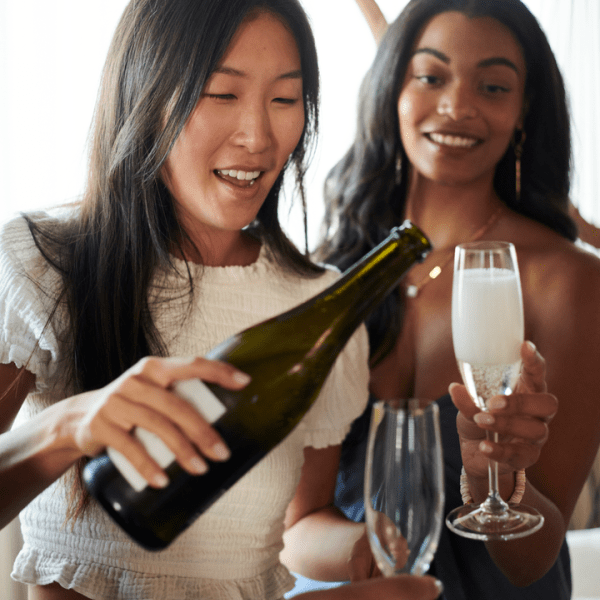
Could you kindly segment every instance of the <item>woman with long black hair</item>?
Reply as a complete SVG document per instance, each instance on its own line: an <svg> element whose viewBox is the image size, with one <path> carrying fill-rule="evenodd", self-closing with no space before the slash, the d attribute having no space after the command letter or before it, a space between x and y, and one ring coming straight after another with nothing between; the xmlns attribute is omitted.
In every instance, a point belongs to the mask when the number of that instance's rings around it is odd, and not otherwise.
<svg viewBox="0 0 600 600"><path fill-rule="evenodd" d="M462 487L476 503L484 499L488 491L488 458L498 461L502 496L509 500L526 472L522 503L536 507L546 518L541 531L516 541L482 543L462 539L445 529L431 570L444 582L446 598L570 598L569 554L564 539L569 520L599 445L600 404L597 400L600 323L600 261L574 244L578 232L569 212L571 151L568 107L563 81L547 39L533 15L520 0L411 0L382 36L375 59L361 86L356 135L351 147L326 180L325 236L317 256L344 268L381 241L391 227L409 217L430 236L434 249L423 264L413 269L401 287L368 319L372 395L381 398L423 398L439 402L442 413L447 489L447 511L462 504L459 479L463 467ZM450 313L454 246L473 240L506 240L516 245L525 305L525 338L536 344L523 347L524 356L540 352L546 360L547 392L560 402L558 410L543 393L528 403L513 395L503 398L490 413L480 413L462 386L452 385L452 402L446 393L453 382L462 381L453 352ZM363 517L362 480L366 412L344 444L336 503L357 521ZM501 433L500 444L485 442L486 430ZM363 0L359 4L372 12L374 3Z"/></svg>

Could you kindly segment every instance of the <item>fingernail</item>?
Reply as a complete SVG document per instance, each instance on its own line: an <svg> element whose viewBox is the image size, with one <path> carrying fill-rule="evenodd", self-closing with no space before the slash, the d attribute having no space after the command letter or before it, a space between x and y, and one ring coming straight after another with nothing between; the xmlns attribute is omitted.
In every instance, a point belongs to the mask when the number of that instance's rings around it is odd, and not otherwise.
<svg viewBox="0 0 600 600"><path fill-rule="evenodd" d="M231 455L230 451L225 444L219 442L212 447L212 453L214 457L218 460L225 460L229 459Z"/></svg>
<svg viewBox="0 0 600 600"><path fill-rule="evenodd" d="M442 595L444 591L444 587L442 583L439 579L435 578L433 578L435 586L438 592L438 596L440 596Z"/></svg>
<svg viewBox="0 0 600 600"><path fill-rule="evenodd" d="M487 403L487 407L490 409L498 410L503 409L506 407L507 403L505 398L496 396L491 398L490 398Z"/></svg>
<svg viewBox="0 0 600 600"><path fill-rule="evenodd" d="M530 341L527 341L526 343L529 349L536 353L537 349L534 343Z"/></svg>
<svg viewBox="0 0 600 600"><path fill-rule="evenodd" d="M233 378L238 384L245 385L249 384L251 380L251 376L245 373L240 371L237 371L233 373Z"/></svg>
<svg viewBox="0 0 600 600"><path fill-rule="evenodd" d="M493 452L493 447L490 443L486 441L482 441L479 445L479 450L482 452L486 454L491 454L492 450Z"/></svg>
<svg viewBox="0 0 600 600"><path fill-rule="evenodd" d="M207 472L208 468L206 464L203 460L198 457L193 457L190 462L190 465L194 473L201 475Z"/></svg>
<svg viewBox="0 0 600 600"><path fill-rule="evenodd" d="M169 480L167 476L166 475L161 473L162 474L156 474L153 478L153 482L155 486L161 488L165 488L169 484Z"/></svg>
<svg viewBox="0 0 600 600"><path fill-rule="evenodd" d="M486 412L481 412L474 415L473 420L479 425L491 425L495 422L495 418L490 414Z"/></svg>

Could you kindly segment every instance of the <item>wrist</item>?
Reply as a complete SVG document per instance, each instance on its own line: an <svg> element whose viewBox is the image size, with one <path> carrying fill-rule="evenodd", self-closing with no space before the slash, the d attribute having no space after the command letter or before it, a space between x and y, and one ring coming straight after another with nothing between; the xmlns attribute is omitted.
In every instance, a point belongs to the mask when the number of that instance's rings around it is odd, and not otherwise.
<svg viewBox="0 0 600 600"><path fill-rule="evenodd" d="M509 478L505 477L503 478L507 483L503 481L500 486L502 498L511 503L518 504L521 502L526 486L526 479L525 470L521 469L510 474ZM472 480L470 480L463 466L461 470L460 485L461 496L465 504L469 504L474 502L474 498L478 498L481 494L476 493L480 486L472 486ZM489 487L486 479L485 485ZM483 493L484 498L487 494ZM512 485L512 492L510 490Z"/></svg>
<svg viewBox="0 0 600 600"><path fill-rule="evenodd" d="M78 443L78 428L85 415L78 403L77 396L60 401L48 408L40 414L46 427L46 446L49 451L56 456L61 456L65 463L74 463L85 455Z"/></svg>

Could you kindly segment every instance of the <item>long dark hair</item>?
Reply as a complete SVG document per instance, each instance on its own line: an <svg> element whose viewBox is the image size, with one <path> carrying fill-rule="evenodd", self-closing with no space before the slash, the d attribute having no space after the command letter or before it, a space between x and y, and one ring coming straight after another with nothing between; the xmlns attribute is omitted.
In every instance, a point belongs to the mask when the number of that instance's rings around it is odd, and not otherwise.
<svg viewBox="0 0 600 600"><path fill-rule="evenodd" d="M68 356L70 363L68 382L73 392L97 389L109 383L145 355L166 355L166 350L151 317L148 292L156 268L175 269L169 250L190 241L179 223L170 194L160 178L161 166L200 98L201 92L243 20L265 10L279 17L294 35L301 59L305 124L301 139L267 197L250 230L260 237L271 253L285 268L309 277L322 272L286 238L278 218L279 198L286 170L295 174L295 183L305 208L303 180L316 136L318 120L319 77L315 44L308 20L298 0L133 0L126 8L115 33L105 65L94 122L87 186L80 205L69 220L38 219L33 215L26 216L36 244L48 262L62 274L60 301L65 305L69 320ZM195 285L187 268L187 293L192 296Z"/></svg>
<svg viewBox="0 0 600 600"><path fill-rule="evenodd" d="M568 214L571 159L570 123L564 84L551 48L536 19L520 0L411 0L383 37L374 60L362 83L360 93L356 136L348 152L329 174L325 184L326 209L323 239L316 256L345 269L389 234L389 230L404 219L408 160L400 140L397 104L413 47L420 32L433 16L451 10L459 11L471 17L490 16L504 24L521 44L527 69L525 99L527 110L523 128L526 138L522 159L522 195L518 200L515 191L515 154L511 144L496 167L494 187L501 200L512 209L548 226L572 241L577 237L576 226ZM403 296L398 289L368 320L372 360L379 360L391 349L402 326Z"/></svg>

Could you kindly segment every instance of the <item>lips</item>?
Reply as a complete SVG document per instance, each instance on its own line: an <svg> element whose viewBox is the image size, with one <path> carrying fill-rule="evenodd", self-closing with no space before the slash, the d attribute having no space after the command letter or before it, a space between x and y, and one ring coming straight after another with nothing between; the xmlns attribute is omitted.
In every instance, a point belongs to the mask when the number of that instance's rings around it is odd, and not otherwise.
<svg viewBox="0 0 600 600"><path fill-rule="evenodd" d="M429 140L438 145L453 148L470 148L474 147L482 142L481 138L465 135L449 133L431 132L424 134Z"/></svg>
<svg viewBox="0 0 600 600"><path fill-rule="evenodd" d="M256 181L260 176L262 172L259 170L250 171L231 169L217 169L215 172L218 176L232 184L244 187L248 187L253 186Z"/></svg>

